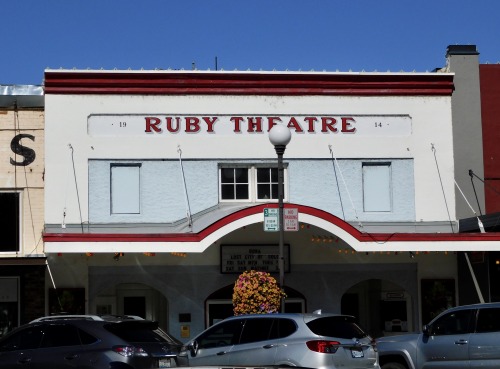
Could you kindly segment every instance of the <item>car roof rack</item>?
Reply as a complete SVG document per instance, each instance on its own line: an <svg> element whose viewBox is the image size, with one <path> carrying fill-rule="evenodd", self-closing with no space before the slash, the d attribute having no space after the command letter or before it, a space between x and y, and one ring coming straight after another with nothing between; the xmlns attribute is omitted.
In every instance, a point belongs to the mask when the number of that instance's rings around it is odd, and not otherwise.
<svg viewBox="0 0 500 369"><path fill-rule="evenodd" d="M56 314L58 315L53 315L41 317L31 321L31 323L48 321L71 320L78 320L101 321L107 321L116 322L134 320L145 320L139 316L129 315L95 315L73 314Z"/></svg>
<svg viewBox="0 0 500 369"><path fill-rule="evenodd" d="M38 322L46 321L65 320L88 320L103 321L104 319L99 316L95 315L81 315L75 314L77 315L69 314L62 314L60 315L53 315L41 317L31 321L31 323Z"/></svg>
<svg viewBox="0 0 500 369"><path fill-rule="evenodd" d="M102 320L111 321L119 321L138 320L144 320L144 318L138 316L132 315L116 315L106 314L108 315L103 315L99 316Z"/></svg>

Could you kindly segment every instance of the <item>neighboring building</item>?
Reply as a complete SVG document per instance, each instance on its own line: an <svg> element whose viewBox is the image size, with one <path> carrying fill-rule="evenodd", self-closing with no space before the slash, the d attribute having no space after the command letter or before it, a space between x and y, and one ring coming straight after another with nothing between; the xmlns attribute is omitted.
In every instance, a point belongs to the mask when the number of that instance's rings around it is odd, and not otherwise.
<svg viewBox="0 0 500 369"><path fill-rule="evenodd" d="M479 65L480 74L481 96L481 104L484 158L484 173L485 193L486 201L484 214L486 214L484 221L487 225L489 230L497 232L500 231L500 121L500 64L483 64ZM500 251L488 253L486 257L488 276L488 291L487 295L490 301L500 301L500 285L498 282L500 279Z"/></svg>
<svg viewBox="0 0 500 369"><path fill-rule="evenodd" d="M45 314L45 285L46 259L44 253L42 235L44 220L44 99L42 87L29 85L0 85L0 259L0 337L18 325Z"/></svg>
<svg viewBox="0 0 500 369"><path fill-rule="evenodd" d="M479 218L487 234L500 231L500 187L498 183L500 176L500 164L497 159L500 153L499 143L500 83L500 64L479 64L479 53L475 45L449 45L447 51L447 65L444 71L455 73L455 90L452 97L455 162L455 178L461 191L456 191L457 216L460 221L460 232L481 232L478 220ZM500 277L500 253L496 247L491 253L471 248L469 253L458 253L458 274L460 303L464 304L485 301L500 301L500 285L496 282Z"/></svg>
<svg viewBox="0 0 500 369"><path fill-rule="evenodd" d="M58 309L57 297L64 293L73 303L62 307L71 312L134 314L159 320L163 327L185 340L215 321L231 314L232 287L240 271L251 267L276 273L278 233L266 231L265 208L276 208L276 155L266 133L273 124L284 123L292 130L292 139L285 151L285 210L298 209L298 231L285 232L287 311L312 311L317 309L354 314L374 336L397 331L415 330L439 311L459 303L457 259L461 251L499 249L500 234L459 234L454 171L454 129L452 125L453 73L353 73L47 70L45 74L46 148L45 249L57 289L48 281L50 313Z"/></svg>
<svg viewBox="0 0 500 369"><path fill-rule="evenodd" d="M481 93L481 107L482 119L484 158L484 178L486 187L485 196L486 194L485 214L489 214L500 213L500 110L500 64L479 64Z"/></svg>
<svg viewBox="0 0 500 369"><path fill-rule="evenodd" d="M447 47L447 65L444 70L455 75L454 80L455 87L452 98L453 139L455 151L454 156L455 178L460 189L455 192L457 218L461 219L475 216L470 206L481 216L481 209L485 210L485 195L483 186L471 187L470 169L481 178L484 178L483 149L483 133L481 127L481 99L479 75L479 54L474 45L452 45Z"/></svg>

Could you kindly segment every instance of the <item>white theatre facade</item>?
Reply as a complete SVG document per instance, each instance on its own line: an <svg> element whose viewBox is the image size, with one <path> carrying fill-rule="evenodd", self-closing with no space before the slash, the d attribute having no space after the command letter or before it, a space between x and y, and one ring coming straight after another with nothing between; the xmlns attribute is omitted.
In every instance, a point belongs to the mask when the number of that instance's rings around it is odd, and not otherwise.
<svg viewBox="0 0 500 369"><path fill-rule="evenodd" d="M231 313L232 284L243 269L267 270L277 277L278 233L266 228L264 212L277 207L277 158L267 133L274 124L286 124L293 135L284 155L285 210L298 215L289 219L291 231L285 231L285 283L287 311L327 311L354 314L373 336L416 329L442 308L457 304L457 252L498 249L499 235L459 234L456 226L451 103L453 73L353 73L46 70L45 75L45 249L52 278L47 278L50 311L62 310L91 313L134 314L157 320L170 332L184 340Z"/></svg>

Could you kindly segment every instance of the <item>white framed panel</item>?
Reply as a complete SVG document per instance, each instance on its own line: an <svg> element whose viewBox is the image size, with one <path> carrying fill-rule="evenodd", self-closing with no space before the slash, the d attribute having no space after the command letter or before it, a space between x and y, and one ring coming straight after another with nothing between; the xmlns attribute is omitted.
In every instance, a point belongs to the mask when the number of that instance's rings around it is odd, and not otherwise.
<svg viewBox="0 0 500 369"><path fill-rule="evenodd" d="M392 209L392 202L391 167L390 163L363 163L362 167L363 185L363 210L366 212L390 212Z"/></svg>
<svg viewBox="0 0 500 369"><path fill-rule="evenodd" d="M111 165L111 214L140 214L140 165L121 165Z"/></svg>

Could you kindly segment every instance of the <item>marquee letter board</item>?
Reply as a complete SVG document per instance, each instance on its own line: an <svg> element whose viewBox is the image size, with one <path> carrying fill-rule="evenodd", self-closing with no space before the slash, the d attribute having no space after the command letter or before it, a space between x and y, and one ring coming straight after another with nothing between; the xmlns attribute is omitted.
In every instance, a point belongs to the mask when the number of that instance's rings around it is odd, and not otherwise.
<svg viewBox="0 0 500 369"><path fill-rule="evenodd" d="M270 273L279 273L279 245L221 245L221 273L241 273L248 270L253 270L262 271ZM283 246L284 268L284 272L290 272L290 247L288 244Z"/></svg>

